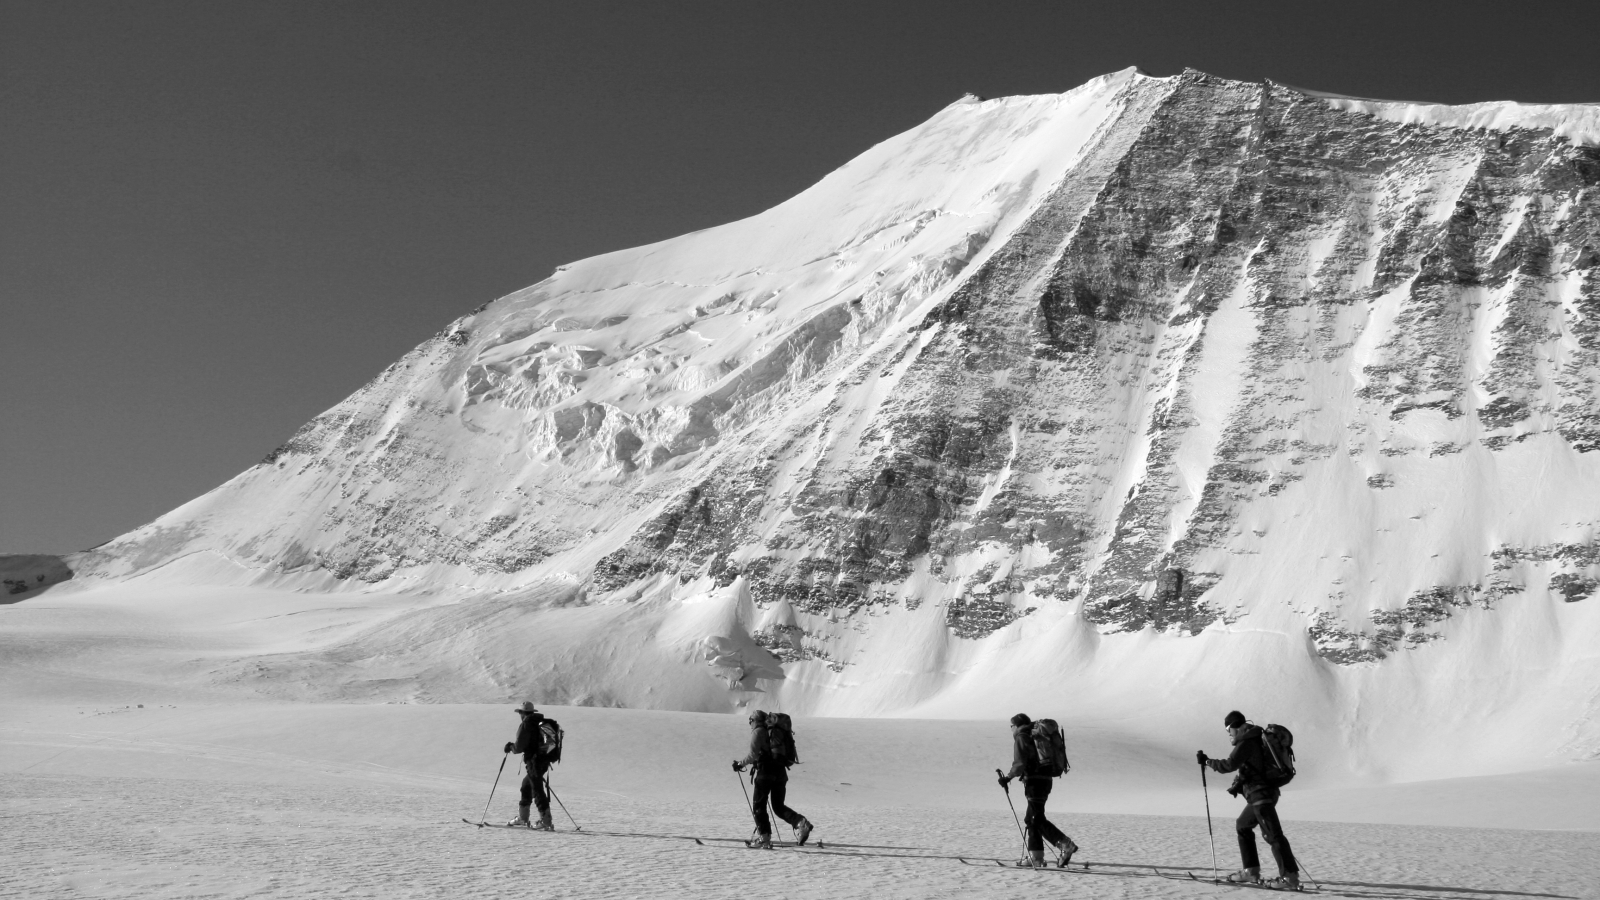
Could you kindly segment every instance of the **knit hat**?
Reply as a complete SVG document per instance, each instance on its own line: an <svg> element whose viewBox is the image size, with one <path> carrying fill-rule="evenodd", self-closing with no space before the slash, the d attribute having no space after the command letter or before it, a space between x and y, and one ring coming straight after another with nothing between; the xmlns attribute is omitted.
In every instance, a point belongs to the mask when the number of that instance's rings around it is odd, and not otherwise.
<svg viewBox="0 0 1600 900"><path fill-rule="evenodd" d="M1031 724L1031 720L1025 713L1019 713L1011 717L1010 722L1012 726L1017 727L1023 726Z"/></svg>
<svg viewBox="0 0 1600 900"><path fill-rule="evenodd" d="M1225 726L1229 728L1237 728L1243 726L1246 722L1245 716L1239 711L1235 710L1229 712L1225 718Z"/></svg>
<svg viewBox="0 0 1600 900"><path fill-rule="evenodd" d="M759 709L755 709L750 712L749 717L749 721L753 724L765 724L766 715L765 712Z"/></svg>

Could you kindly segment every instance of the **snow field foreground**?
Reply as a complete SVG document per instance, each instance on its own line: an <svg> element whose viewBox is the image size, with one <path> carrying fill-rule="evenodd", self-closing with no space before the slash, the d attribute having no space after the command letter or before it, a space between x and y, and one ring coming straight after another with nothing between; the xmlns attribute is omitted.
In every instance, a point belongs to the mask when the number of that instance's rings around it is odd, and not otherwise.
<svg viewBox="0 0 1600 900"><path fill-rule="evenodd" d="M582 834L556 805L557 834L474 828L459 821L480 816L515 720L509 705L152 704L121 706L48 704L0 706L0 812L7 824L0 897L304 897L909 897L1001 896L1208 897L1238 890L1157 877L1211 864L1194 763L1107 744L1067 723L1076 770L1056 783L1051 817L1081 844L1089 873L1002 871L991 860L1017 856L1018 834L991 772L1009 753L1005 721L798 719L802 759L791 780L789 804L815 820L821 848L752 852L737 844L750 830L745 800L727 762L744 748L746 729L736 716L549 706L568 731L566 759L551 780ZM1600 860L1600 822L1594 821L1595 776L1579 765L1560 778L1487 778L1373 789L1289 791L1282 806L1288 832L1308 871L1330 882L1330 895L1373 898L1600 897L1593 875ZM1530 825L1543 811L1584 832L1311 821L1310 817L1397 812L1372 800L1385 795L1422 820ZM1237 860L1230 822L1240 806L1213 780L1211 800L1222 866ZM488 820L503 822L514 813L518 771L513 757L495 792ZM1082 811L1116 808L1119 800L1136 811L1167 803L1197 815L1125 815Z"/></svg>

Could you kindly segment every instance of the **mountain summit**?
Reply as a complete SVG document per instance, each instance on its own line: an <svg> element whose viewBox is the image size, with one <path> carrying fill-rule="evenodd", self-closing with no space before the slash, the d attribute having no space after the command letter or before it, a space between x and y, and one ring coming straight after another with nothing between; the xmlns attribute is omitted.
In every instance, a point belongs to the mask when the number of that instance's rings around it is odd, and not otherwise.
<svg viewBox="0 0 1600 900"><path fill-rule="evenodd" d="M1600 754L1600 666L1591 653L1600 627L1600 107L1446 106L1364 101L1192 73L1158 79L1127 69L1060 95L957 101L917 128L875 146L790 201L743 221L581 261L456 321L226 485L71 562L90 581L160 571L184 579L415 591L458 601L421 609L300 667L388 666L441 698L539 691L554 700L719 710L760 689L818 713L960 713L1027 687L1134 704L1162 690L1221 704L1309 702L1336 723L1379 695L1397 723L1453 696L1440 683L1494 677L1473 715L1513 715L1548 753ZM545 656L521 663L517 640Z"/></svg>

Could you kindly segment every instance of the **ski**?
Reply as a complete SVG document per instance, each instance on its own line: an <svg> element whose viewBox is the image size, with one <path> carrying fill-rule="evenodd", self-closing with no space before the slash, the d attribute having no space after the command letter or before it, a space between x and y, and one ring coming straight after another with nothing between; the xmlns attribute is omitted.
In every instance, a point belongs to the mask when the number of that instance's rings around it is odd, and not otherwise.
<svg viewBox="0 0 1600 900"><path fill-rule="evenodd" d="M1185 871L1183 875L1154 871L1157 876L1173 880L1191 880L1199 883L1234 888L1245 888L1277 892L1285 891L1292 892L1317 893L1303 885L1298 888L1281 888L1258 882L1231 882L1200 877L1191 871Z"/></svg>
<svg viewBox="0 0 1600 900"><path fill-rule="evenodd" d="M963 857L954 857L961 862L970 866L987 868L991 865L1003 869L1018 871L1033 871L1047 874L1068 875L1086 875L1106 877L1147 877L1147 873L1139 872L1122 872L1099 870L1094 870L1090 863L1074 863L1066 867L1048 866L1041 868L1019 865L1015 863L993 858Z"/></svg>
<svg viewBox="0 0 1600 900"><path fill-rule="evenodd" d="M767 847L760 847L753 841L742 841L743 846L747 849L783 850L798 852L804 852L815 849L823 849L820 843L815 845L800 845L788 842L773 842Z"/></svg>
<svg viewBox="0 0 1600 900"><path fill-rule="evenodd" d="M556 829L534 829L524 825L519 825L505 824L490 822L477 822L463 818L462 822L481 828L518 829L532 831L546 831L549 833L556 833Z"/></svg>
<svg viewBox="0 0 1600 900"><path fill-rule="evenodd" d="M1282 891L1315 893L1303 885L1296 888L1289 888L1277 887L1261 882L1237 882L1215 881L1199 877L1192 872L1188 872L1189 877L1198 882L1219 884L1223 886L1249 888L1253 889L1278 892Z"/></svg>

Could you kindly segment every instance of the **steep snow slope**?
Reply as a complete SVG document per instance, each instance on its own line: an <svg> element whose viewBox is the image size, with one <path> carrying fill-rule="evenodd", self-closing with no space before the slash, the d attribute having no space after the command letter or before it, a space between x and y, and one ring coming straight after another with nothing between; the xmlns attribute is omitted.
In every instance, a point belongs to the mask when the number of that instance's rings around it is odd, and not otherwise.
<svg viewBox="0 0 1600 900"><path fill-rule="evenodd" d="M1463 775L1536 760L1600 755L1600 542L1600 159L1591 107L1444 107L1361 101L1190 74L1154 80L1129 69L1058 96L959 101L917 129L883 142L789 202L741 222L576 263L451 325L229 484L71 563L86 581L130 578L414 592L446 597L329 648L248 663L266 689L305 694L369 671L371 695L483 700L529 691L552 700L724 710L764 690L801 712L971 715L1004 701L1067 696L1079 711L1157 708L1200 721L1233 704L1316 720L1328 740L1374 755L1371 765ZM1459 746L1491 720L1497 737Z"/></svg>

